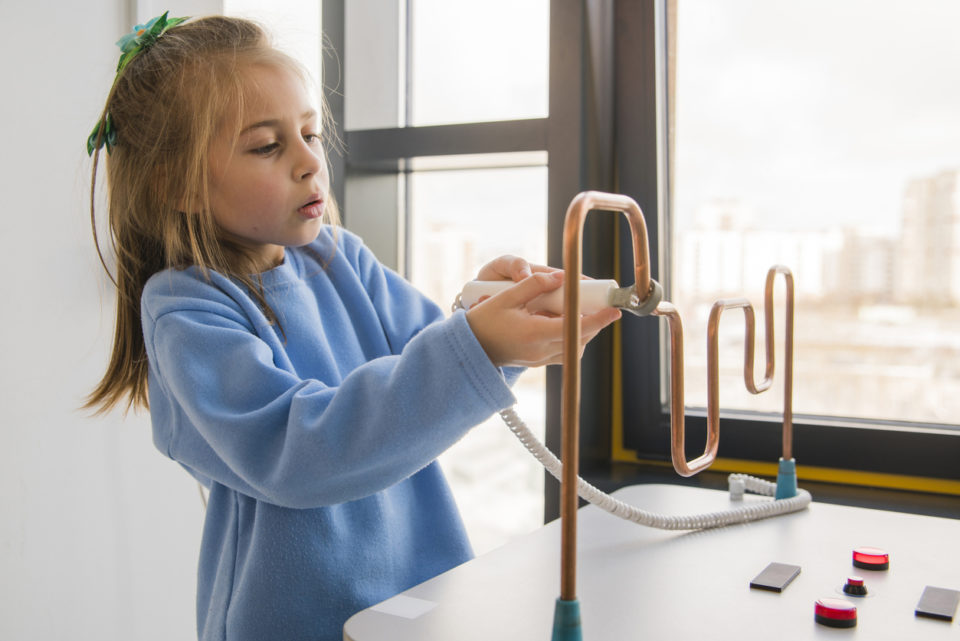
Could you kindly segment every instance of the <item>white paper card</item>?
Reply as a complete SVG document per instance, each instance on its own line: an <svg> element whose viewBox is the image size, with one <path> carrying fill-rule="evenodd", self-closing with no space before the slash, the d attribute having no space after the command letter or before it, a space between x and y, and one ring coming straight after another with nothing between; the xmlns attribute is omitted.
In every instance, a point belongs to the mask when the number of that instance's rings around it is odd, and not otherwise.
<svg viewBox="0 0 960 641"><path fill-rule="evenodd" d="M403 595L398 595L370 608L371 610L395 616L411 619L415 619L434 608L437 604L433 602Z"/></svg>

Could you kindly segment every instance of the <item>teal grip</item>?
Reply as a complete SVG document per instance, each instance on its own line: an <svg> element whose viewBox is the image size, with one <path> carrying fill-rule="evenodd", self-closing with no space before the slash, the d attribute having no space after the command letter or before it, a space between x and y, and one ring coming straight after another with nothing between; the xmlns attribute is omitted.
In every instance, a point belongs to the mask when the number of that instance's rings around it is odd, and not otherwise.
<svg viewBox="0 0 960 641"><path fill-rule="evenodd" d="M775 500L791 498L797 495L797 482L795 460L792 458L787 460L780 458L777 478Z"/></svg>
<svg viewBox="0 0 960 641"><path fill-rule="evenodd" d="M567 601L559 598L556 601L553 628L551 641L582 641L582 633L579 602L578 600Z"/></svg>

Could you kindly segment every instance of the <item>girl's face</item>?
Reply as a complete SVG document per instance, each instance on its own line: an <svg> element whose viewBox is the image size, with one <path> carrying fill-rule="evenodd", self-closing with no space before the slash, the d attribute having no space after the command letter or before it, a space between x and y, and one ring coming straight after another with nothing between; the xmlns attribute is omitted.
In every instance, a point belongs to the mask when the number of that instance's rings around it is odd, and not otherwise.
<svg viewBox="0 0 960 641"><path fill-rule="evenodd" d="M213 141L210 156L210 201L213 217L230 238L255 252L269 266L282 263L284 246L303 246L316 238L321 227L329 186L329 178L322 146L319 115L302 82L293 72L280 66L253 65L247 71L243 95L244 106L242 123L228 122Z"/></svg>

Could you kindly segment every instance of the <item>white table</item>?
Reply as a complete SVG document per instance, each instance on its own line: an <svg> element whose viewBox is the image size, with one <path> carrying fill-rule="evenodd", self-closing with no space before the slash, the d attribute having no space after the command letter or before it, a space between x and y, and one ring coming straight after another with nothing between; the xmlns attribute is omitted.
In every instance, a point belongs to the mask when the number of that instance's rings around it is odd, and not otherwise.
<svg viewBox="0 0 960 641"><path fill-rule="evenodd" d="M815 503L806 510L791 515L707 531L669 532L633 525L590 506L579 511L578 589L585 641L604 641L686 639L796 640L841 638L960 641L960 611L952 622L916 617L913 611L926 585L960 590L960 520ZM551 638L554 603L559 593L559 520L349 618L344 628L345 641L527 641ZM672 514L722 510L733 504L725 492L671 485L645 485L622 488L614 496L648 510ZM858 625L851 629L833 629L814 622L814 601L823 597L846 598L858 606ZM772 561L801 566L801 574L781 593L749 588L750 581ZM852 567L852 549L863 546L881 547L891 555L889 571L869 571ZM848 576L863 576L870 594L864 598L845 597L841 590ZM747 500L768 500L748 495Z"/></svg>

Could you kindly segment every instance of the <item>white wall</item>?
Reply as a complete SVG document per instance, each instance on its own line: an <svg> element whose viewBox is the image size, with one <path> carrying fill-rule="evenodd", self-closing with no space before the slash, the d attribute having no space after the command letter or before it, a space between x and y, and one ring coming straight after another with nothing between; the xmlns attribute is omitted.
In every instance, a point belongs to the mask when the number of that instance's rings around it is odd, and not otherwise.
<svg viewBox="0 0 960 641"><path fill-rule="evenodd" d="M177 465L161 456L152 446L149 422L146 416L91 418L76 409L102 373L112 335L112 299L93 252L86 205L89 164L83 147L110 85L119 52L112 44L129 28L127 3L116 0L91 0L76 3L18 2L3 0L4 36L0 40L2 154L0 158L0 203L2 333L0 340L0 640L162 640L195 638L195 569L203 513L196 486ZM198 7L170 2L171 15L194 15Z"/></svg>

